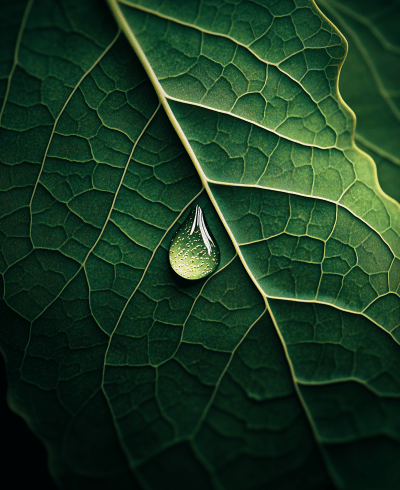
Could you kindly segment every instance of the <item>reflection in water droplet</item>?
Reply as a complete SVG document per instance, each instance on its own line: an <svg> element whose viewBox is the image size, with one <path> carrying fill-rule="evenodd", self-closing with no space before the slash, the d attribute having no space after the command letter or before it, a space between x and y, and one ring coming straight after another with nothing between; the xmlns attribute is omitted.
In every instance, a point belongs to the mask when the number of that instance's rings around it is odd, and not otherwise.
<svg viewBox="0 0 400 490"><path fill-rule="evenodd" d="M172 239L169 252L169 259L173 270L180 276L189 280L195 280L207 277L217 269L220 259L220 253L218 245L207 226L205 222L203 211L198 205L191 212L186 220L178 230Z"/></svg>

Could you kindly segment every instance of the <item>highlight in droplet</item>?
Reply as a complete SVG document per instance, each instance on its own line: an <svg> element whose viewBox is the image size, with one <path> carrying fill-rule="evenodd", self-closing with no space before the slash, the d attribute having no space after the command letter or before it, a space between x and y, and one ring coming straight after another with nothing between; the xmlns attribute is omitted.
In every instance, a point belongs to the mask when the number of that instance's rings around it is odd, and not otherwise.
<svg viewBox="0 0 400 490"><path fill-rule="evenodd" d="M207 226L203 212L199 205L191 211L188 217L172 238L169 253L169 258L172 269L182 278L190 280L196 280L206 278L217 269L220 261L220 252L219 247Z"/></svg>

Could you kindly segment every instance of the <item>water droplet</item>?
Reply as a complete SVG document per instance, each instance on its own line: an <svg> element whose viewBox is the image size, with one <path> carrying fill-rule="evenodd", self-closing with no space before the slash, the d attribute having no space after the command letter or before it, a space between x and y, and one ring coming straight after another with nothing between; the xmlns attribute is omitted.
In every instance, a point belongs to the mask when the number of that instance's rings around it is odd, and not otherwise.
<svg viewBox="0 0 400 490"><path fill-rule="evenodd" d="M203 279L215 271L219 265L220 257L219 247L207 226L202 209L198 206L190 212L188 217L172 238L169 253L169 258L172 269L180 276L186 279L193 280ZM178 244L184 240L185 248L181 248Z"/></svg>

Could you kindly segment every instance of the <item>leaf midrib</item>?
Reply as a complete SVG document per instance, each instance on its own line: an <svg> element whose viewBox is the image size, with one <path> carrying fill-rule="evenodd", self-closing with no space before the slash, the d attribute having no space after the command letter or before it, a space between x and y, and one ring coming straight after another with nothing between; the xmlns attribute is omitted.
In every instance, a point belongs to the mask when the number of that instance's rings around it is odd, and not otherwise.
<svg viewBox="0 0 400 490"><path fill-rule="evenodd" d="M208 179L199 162L186 136L175 117L170 107L165 93L155 74L153 69L124 16L119 6L120 0L108 0L111 8L117 20L117 22L122 28L148 75L170 121L182 142L192 161L198 173L203 185L225 228L246 271L264 299L267 304L268 296L262 289L249 268L244 258L239 246L218 205L209 186L210 183L216 183L219 185L235 185L235 184L216 182ZM342 204L328 199L305 195L304 197L315 198L331 202L346 209L358 219L363 222L372 230L379 235L382 240L390 249L394 257L396 256L392 249L379 233L370 225ZM375 324L393 339L396 343L400 343L393 335L373 320L361 312L356 312L342 308L337 308L343 311L360 314ZM334 308L338 307L333 304L314 300L315 303L326 304ZM291 192L277 189L272 189L277 192L285 192L291 195ZM256 187L243 184L236 184L237 186L252 187ZM291 297L290 301L299 301L297 298L293 299ZM275 298L280 299L288 300L288 298ZM347 189L340 198L343 196Z"/></svg>
<svg viewBox="0 0 400 490"><path fill-rule="evenodd" d="M339 489L343 485L328 458L326 451L319 438L318 432L298 385L293 365L289 356L286 344L280 331L265 293L260 286L245 261L239 246L218 205L210 189L208 180L198 161L196 156L184 133L174 115L169 105L159 82L151 66L122 13L117 0L107 0L118 24L124 32L148 75L170 121L191 159L198 173L202 183L220 219L230 238L238 256L240 259L244 268L264 300L265 306L264 314L268 311L282 345L291 374L293 384L299 400L307 419L315 441L325 465L326 471ZM254 324L246 332L247 335Z"/></svg>

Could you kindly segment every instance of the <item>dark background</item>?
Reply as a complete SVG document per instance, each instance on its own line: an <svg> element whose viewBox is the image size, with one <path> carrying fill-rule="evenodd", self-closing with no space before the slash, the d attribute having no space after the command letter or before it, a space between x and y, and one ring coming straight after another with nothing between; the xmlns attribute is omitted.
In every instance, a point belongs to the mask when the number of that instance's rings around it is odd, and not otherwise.
<svg viewBox="0 0 400 490"><path fill-rule="evenodd" d="M49 475L47 464L47 454L44 446L31 431L23 419L8 408L6 397L7 384L4 359L0 353L0 412L2 431L0 440L2 453L0 461L0 469L3 482L8 482L4 490L14 489L18 490L28 488L35 488L37 485L40 490L57 490L57 487ZM324 490L336 490L331 485Z"/></svg>
<svg viewBox="0 0 400 490"><path fill-rule="evenodd" d="M25 422L21 417L10 410L7 404L6 397L7 384L4 359L0 353L0 400L1 434L0 438L1 448L0 470L2 482L8 482L1 485L4 490L14 489L18 490L26 488L33 488L37 487L41 490L56 490L57 488L50 476L47 467L47 454L45 448L30 430Z"/></svg>
<svg viewBox="0 0 400 490"><path fill-rule="evenodd" d="M0 416L2 431L0 440L2 453L0 461L0 469L3 482L7 482L5 490L14 489L18 490L28 488L35 488L37 485L40 490L57 490L57 487L49 475L47 461L47 454L44 446L31 431L23 419L8 408L6 397L7 384L4 359L0 353ZM323 490L336 490L330 485ZM294 490L307 490L302 487L299 481L299 488Z"/></svg>

